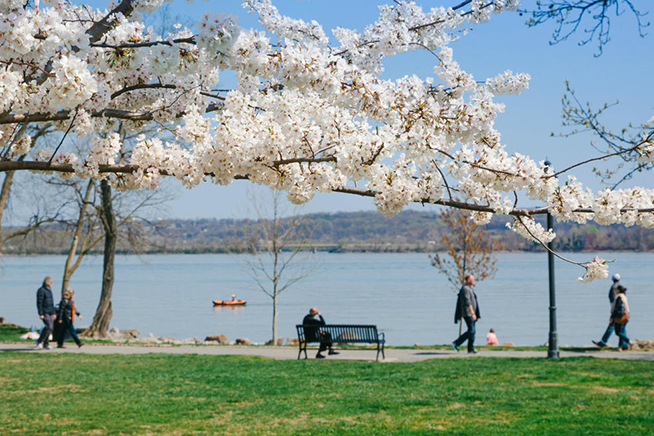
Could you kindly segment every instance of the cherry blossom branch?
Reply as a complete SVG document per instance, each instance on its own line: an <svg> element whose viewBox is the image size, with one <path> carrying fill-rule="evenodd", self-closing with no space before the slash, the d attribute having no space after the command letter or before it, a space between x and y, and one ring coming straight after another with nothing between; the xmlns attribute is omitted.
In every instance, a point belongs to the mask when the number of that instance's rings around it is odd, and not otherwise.
<svg viewBox="0 0 654 436"><path fill-rule="evenodd" d="M455 161L458 161L462 163L470 166L476 168L487 171L497 174L507 175L513 177L518 177L518 175L507 171L494 169L470 162L466 160L460 160L455 157L449 153L443 150L436 148L430 148L436 151Z"/></svg>
<svg viewBox="0 0 654 436"><path fill-rule="evenodd" d="M195 37L190 37L186 38L182 38L171 40L162 40L145 42L133 43L116 44L98 43L94 43L90 44L91 47L98 48L105 48L119 50L123 49L140 48L153 47L159 45L166 45L171 47L175 44L180 44L184 43L191 44L196 44Z"/></svg>
<svg viewBox="0 0 654 436"><path fill-rule="evenodd" d="M550 253L556 257L566 262L583 267L586 271L585 275L587 276L590 275L589 270L591 269L590 266L600 259L595 258L592 262L577 262L570 259L564 257L548 247L543 241L534 235L524 223L521 216L517 216L516 219L533 239L535 241L539 243L543 247ZM603 263L612 263L616 260L608 260L610 261L603 260ZM583 277L578 280L586 281ZM587 280L589 281L595 278L592 278Z"/></svg>
<svg viewBox="0 0 654 436"><path fill-rule="evenodd" d="M11 64L18 65L32 68L39 71L40 71L45 75L49 77L54 77L55 75L43 68L30 62L25 62L14 60L0 60L0 63L8 65L13 65Z"/></svg>
<svg viewBox="0 0 654 436"><path fill-rule="evenodd" d="M52 163L52 161L54 157L60 148L63 144L66 138L70 132L74 125L75 120L77 116L79 113L79 111L76 111L67 129L53 153L48 162L48 163Z"/></svg>
<svg viewBox="0 0 654 436"><path fill-rule="evenodd" d="M484 212L495 213L495 210L489 206L480 205L451 200L442 199L438 200L422 199L414 202L419 203L434 204L479 212ZM375 197L378 192L371 190L367 190L351 187L343 187L339 188L334 188L333 192L343 193L367 197ZM509 213L509 215L518 216L526 216L543 214L547 214L547 208L535 208L533 209L517 208Z"/></svg>
<svg viewBox="0 0 654 436"><path fill-rule="evenodd" d="M415 32L424 28L431 27L435 25L440 24L444 22L444 20L437 20L435 21L411 27L407 30ZM356 48L361 48L367 46L371 46L379 42L379 40L369 40L357 44ZM464 7L472 2L472 0L465 0L459 4L451 8L451 9L455 11ZM341 56L349 52L349 50L342 50L342 51L335 53L334 56ZM480 6L479 10L492 6L494 2L489 2L484 5ZM461 15L463 16L469 15L473 11L468 11L464 13Z"/></svg>
<svg viewBox="0 0 654 436"><path fill-rule="evenodd" d="M117 6L99 21L94 23L85 33L89 36L90 43L94 43L100 40L107 32L113 28L118 20L119 15L126 17L130 16L134 10L134 0L122 0L118 6Z"/></svg>
<svg viewBox="0 0 654 436"><path fill-rule="evenodd" d="M445 185L450 200L454 200L448 183L444 175L439 166L433 158L431 161L432 163L438 171Z"/></svg>
<svg viewBox="0 0 654 436"><path fill-rule="evenodd" d="M63 173L74 173L75 169L72 164L66 164L32 161L7 161L0 163L0 172L24 170L41 171L51 171ZM426 198L414 201L418 203L433 204L480 212L496 213L493 207L444 199L436 200ZM97 173L104 174L110 173L121 174L129 174L134 173L143 168L137 165L99 165ZM284 159L272 162L273 167L295 163L332 162L336 159L330 156L316 159L298 158ZM529 216L546 214L549 210L545 207L538 208L515 208L508 213L512 216ZM333 188L333 192L343 193L368 197L376 197L376 191L350 187ZM654 208L637 208L629 207L620 209L621 213L629 212L648 213L654 213ZM596 213L592 208L580 208L571 211L575 213ZM249 175L234 175L233 180L249 180ZM165 170L157 170L161 176L173 176L173 174ZM214 173L205 173L206 176L215 177Z"/></svg>
<svg viewBox="0 0 654 436"><path fill-rule="evenodd" d="M75 110L63 110L53 114L49 113L25 114L10 114L0 115L0 125L5 124L10 124L32 122L55 121L62 121L70 119ZM93 118L102 117L122 119L134 121L150 121L154 119L154 114L159 109L147 112L137 112L114 109L102 109L104 110L90 112L89 115ZM207 113L219 110L223 107L222 103L212 103L207 106L204 113ZM179 116L185 115L182 111Z"/></svg>
<svg viewBox="0 0 654 436"><path fill-rule="evenodd" d="M634 146L630 148L622 150L617 152L594 158L583 161L570 166L560 171L553 174L542 177L545 179L555 177L577 167L596 161L603 160L612 157L617 156L637 150L645 144L654 141L654 130L647 135L647 137Z"/></svg>
<svg viewBox="0 0 654 436"><path fill-rule="evenodd" d="M552 250L539 238L531 232L527 225L525 225L523 221L521 216L515 216L515 220L519 222L520 224L527 232L532 238L532 239L538 243L550 253L562 260L569 263L578 265L583 267L586 263L582 263L571 260L564 257L560 255L556 252Z"/></svg>
<svg viewBox="0 0 654 436"><path fill-rule="evenodd" d="M416 26L409 28L410 31L416 31L424 28L443 23L445 20L436 20L436 21ZM451 8L455 11L464 7L472 2L472 0L466 0L458 5ZM484 5L480 6L479 9L480 10L486 9L494 4L493 2L489 2ZM474 11L467 11L460 15L464 16L470 15Z"/></svg>
<svg viewBox="0 0 654 436"><path fill-rule="evenodd" d="M302 157L285 159L274 161L273 164L276 168L282 165L297 163L309 163L332 162L337 162L336 157L332 156L326 156L328 157L314 158L308 158Z"/></svg>
<svg viewBox="0 0 654 436"><path fill-rule="evenodd" d="M167 84L163 84L159 83L157 84L141 84L129 86L121 89L115 92L111 96L111 100L113 100L122 94L136 90L145 89L178 89L177 85Z"/></svg>

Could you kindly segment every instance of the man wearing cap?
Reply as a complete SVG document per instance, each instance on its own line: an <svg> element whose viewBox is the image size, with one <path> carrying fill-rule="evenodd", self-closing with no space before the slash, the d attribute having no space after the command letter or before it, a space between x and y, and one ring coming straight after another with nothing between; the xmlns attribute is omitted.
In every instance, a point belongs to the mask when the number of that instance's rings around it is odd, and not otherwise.
<svg viewBox="0 0 654 436"><path fill-rule="evenodd" d="M592 341L595 345L601 348L606 347L608 340L615 329L615 323L611 320L602 338L599 342L597 341ZM617 273L612 276L613 283L609 291L609 295L608 295L611 306L612 307L616 297L616 291L620 284L619 283L621 276Z"/></svg>

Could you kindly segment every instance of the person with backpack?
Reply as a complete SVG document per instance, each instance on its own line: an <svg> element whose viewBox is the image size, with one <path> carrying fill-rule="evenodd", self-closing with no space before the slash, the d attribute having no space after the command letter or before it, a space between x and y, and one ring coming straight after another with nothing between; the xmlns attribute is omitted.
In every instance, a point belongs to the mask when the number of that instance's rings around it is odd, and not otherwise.
<svg viewBox="0 0 654 436"><path fill-rule="evenodd" d="M625 293L627 289L621 285L616 288L616 297L612 308L611 317L612 322L615 324L615 333L620 339L618 349L618 351L625 351L629 349L630 345L630 341L626 333L626 326L629 321L629 308L627 299Z"/></svg>
<svg viewBox="0 0 654 436"><path fill-rule="evenodd" d="M59 305L58 317L61 329L60 333L57 339L58 347L56 348L65 348L64 344L64 340L66 333L69 333L79 348L85 344L80 341L75 329L74 322L76 315L80 319L82 318L80 314L76 309L73 299L74 291L70 288L63 293L62 299Z"/></svg>
<svg viewBox="0 0 654 436"><path fill-rule="evenodd" d="M592 341L595 345L601 348L606 347L608 341L611 335L615 329L615 325L611 318L608 326L600 341ZM617 272L612 278L613 283L609 291L608 298L612 308L615 301L616 295L616 290L619 285L620 287L620 276Z"/></svg>

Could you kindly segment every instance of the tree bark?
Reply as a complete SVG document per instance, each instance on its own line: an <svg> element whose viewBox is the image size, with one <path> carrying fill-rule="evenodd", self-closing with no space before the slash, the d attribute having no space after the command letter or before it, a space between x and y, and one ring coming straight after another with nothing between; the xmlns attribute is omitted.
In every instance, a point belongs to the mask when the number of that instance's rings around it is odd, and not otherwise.
<svg viewBox="0 0 654 436"><path fill-rule="evenodd" d="M275 294L273 298L273 312L272 333L272 346L276 345L277 339L277 295Z"/></svg>
<svg viewBox="0 0 654 436"><path fill-rule="evenodd" d="M272 296L273 302L272 333L272 344L276 346L277 336L277 299L279 292L278 290L279 278L278 264L279 260L279 252L277 246L277 221L273 225L275 229L274 233L275 237L273 241L273 248L274 252L273 261L273 292Z"/></svg>
<svg viewBox="0 0 654 436"><path fill-rule="evenodd" d="M64 273L62 283L62 295L69 286L71 277L80 262L73 264L73 260L75 256L86 218L86 208L95 182L91 179L87 186L87 188L81 204L77 224L65 264ZM79 256L79 260L85 255L82 251Z"/></svg>
<svg viewBox="0 0 654 436"><path fill-rule="evenodd" d="M92 323L85 335L95 338L105 338L107 333L112 316L111 298L114 280L114 261L116 248L117 232L117 228L116 221L112 206L112 199L111 188L106 180L101 180L101 187L102 208L101 212L102 220L105 232L105 240L103 270L102 290L98 307Z"/></svg>
<svg viewBox="0 0 654 436"><path fill-rule="evenodd" d="M1 254L1 249L4 244L5 240L2 229L2 220L5 209L8 201L10 189L13 181L14 172L10 171L5 173L5 177L3 181L1 190L0 191L0 252Z"/></svg>

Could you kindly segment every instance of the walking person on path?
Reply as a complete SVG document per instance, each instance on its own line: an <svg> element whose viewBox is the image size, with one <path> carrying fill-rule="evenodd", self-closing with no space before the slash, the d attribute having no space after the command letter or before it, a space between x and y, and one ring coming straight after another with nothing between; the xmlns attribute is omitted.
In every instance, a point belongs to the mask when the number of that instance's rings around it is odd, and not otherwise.
<svg viewBox="0 0 654 436"><path fill-rule="evenodd" d="M460 347L466 340L468 341L467 348L469 354L476 354L478 351L474 349L474 344L476 329L476 323L480 317L480 312L477 297L473 289L475 284L475 278L471 273L464 277L465 284L459 291L456 308L454 322L457 324L462 317L467 324L467 331L452 343L454 349L458 352Z"/></svg>
<svg viewBox="0 0 654 436"><path fill-rule="evenodd" d="M58 318L58 322L61 326L60 333L57 339L58 347L56 348L66 348L63 344L66 332L69 332L78 347L82 347L85 344L80 341L74 326L75 315L82 319L81 314L77 312L73 301L74 291L70 288L63 293L62 299L59 305Z"/></svg>
<svg viewBox="0 0 654 436"><path fill-rule="evenodd" d="M607 346L607 343L611 335L615 329L615 325L611 317L608 327L605 332L600 341L592 341L597 347L603 348ZM610 302L612 308L616 298L616 290L620 284L620 275L616 273L612 276L613 283L609 291L608 297Z"/></svg>
<svg viewBox="0 0 654 436"><path fill-rule="evenodd" d="M624 351L628 350L631 344L629 339L626 334L626 326L629 321L629 307L625 293L627 289L621 285L616 288L616 297L613 306L612 305L611 319L615 326L615 333L620 338L618 351Z"/></svg>
<svg viewBox="0 0 654 436"><path fill-rule="evenodd" d="M42 286L37 290L37 310L40 318L44 323L44 327L39 338L36 342L36 349L50 349L49 342L50 335L53 331L54 323L57 317L56 315L51 288L53 281L52 277L48 276L44 279Z"/></svg>

